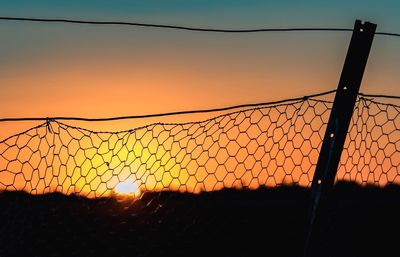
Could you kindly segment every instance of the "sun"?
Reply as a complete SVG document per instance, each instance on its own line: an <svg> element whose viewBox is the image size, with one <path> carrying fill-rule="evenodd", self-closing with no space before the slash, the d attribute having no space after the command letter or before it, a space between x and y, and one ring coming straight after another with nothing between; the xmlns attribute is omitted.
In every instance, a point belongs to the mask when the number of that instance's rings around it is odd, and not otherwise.
<svg viewBox="0 0 400 257"><path fill-rule="evenodd" d="M135 182L128 180L126 180L126 181L118 183L115 188L115 192L118 194L123 195L128 195L137 196L141 194L140 190L138 186Z"/></svg>

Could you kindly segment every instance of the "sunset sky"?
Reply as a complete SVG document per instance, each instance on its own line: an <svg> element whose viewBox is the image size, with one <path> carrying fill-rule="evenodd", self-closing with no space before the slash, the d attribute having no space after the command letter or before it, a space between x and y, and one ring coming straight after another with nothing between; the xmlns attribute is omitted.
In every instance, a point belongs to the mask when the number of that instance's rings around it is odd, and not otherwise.
<svg viewBox="0 0 400 257"><path fill-rule="evenodd" d="M66 115L94 117L150 113L213 107L273 100L325 91L336 88L351 34L346 32L307 32L239 34L220 34L118 26L99 26L64 24L52 24L0 21L1 42L0 55L0 117L43 116ZM0 4L0 16L13 16L130 21L219 28L327 27L352 28L356 18L378 23L378 31L399 32L400 17L398 13L400 5L397 1L376 1L370 4L363 1L266 1L240 0L218 1L199 0L193 1L161 0L133 1L119 0L111 1L99 0L85 1L75 0L53 1L3 0ZM362 86L362 92L393 94L400 95L398 64L400 60L400 38L376 36Z"/></svg>
<svg viewBox="0 0 400 257"><path fill-rule="evenodd" d="M351 35L351 32L274 32L235 34L185 31L166 29L106 25L102 26L76 24L0 21L0 118L15 117L51 117L55 116L104 117L145 114L211 108L292 98L336 89ZM77 1L16 1L6 0L0 2L0 16L139 22L210 28L233 29L307 27L352 28L356 19L378 23L378 31L400 33L399 3L395 1L381 1L371 4L364 1L280 1L272 4L267 1L200 1L153 0L141 1ZM93 177L97 188L103 178L96 173L101 166L107 176L112 171L114 175L110 185L102 184L104 191L124 180L116 177L131 173L147 187L162 189L166 185L158 186L153 176L159 176L157 183L172 183L169 188L178 189L185 171L194 181L182 190L194 191L215 189L217 174L208 176L201 188L196 188L201 169L208 168L207 164L182 164L187 156L191 159L196 147L189 148L192 135L185 136L180 147L186 151L183 156L163 158L176 147L170 142L168 147L158 150L163 143L155 142L153 147L148 141L144 146L149 153L133 149L136 142L159 138L151 128L147 136L138 137L145 129L133 135L120 133L113 144L121 143L119 152L108 142L103 153L95 153L108 139L108 134L94 142L92 133L84 136L91 147L85 148L82 144L81 131L56 125L55 129L60 131L58 145L48 154L49 147L54 141L45 126L1 144L0 165L4 165L0 186L14 184L14 190L39 188L67 192L70 185L76 183L76 189L93 192ZM256 165L248 160L259 149L269 154L277 144L282 157L270 156L282 171L280 176L273 174L274 180L271 186L286 182L285 172L297 171L288 167L297 166L299 175L291 180L307 187L312 167L318 156L318 146L324 131L323 120L315 121L312 107L308 111L312 117L306 123L316 122L317 129L308 128L317 138L305 139L311 146L305 146L300 142L298 146L287 147L285 142L255 142L267 130L271 132L265 140L273 138L284 125L277 125L281 114L271 115L266 111L261 116L269 117L272 121L261 124L271 126L252 135L244 130L255 144L243 144L243 154L230 153L232 158L242 156L245 160L238 163L250 178L237 177L237 182L247 185L263 176L253 174ZM376 35L360 91L368 93L400 95L399 80L400 38ZM166 120L162 119L126 121L98 125L69 123L98 131L117 131ZM375 171L369 166L376 153L365 154L364 177L347 172L347 179L362 182L380 182L379 178L368 176ZM390 170L394 175L385 181L399 182L397 170L400 160L397 154L391 159L380 158L377 165L386 171ZM0 123L0 139L38 124L37 123ZM291 154L283 155L283 151L301 146L302 155L313 159L306 169L302 163L289 165L285 160L292 158ZM218 163L223 169L218 189L225 185L227 176L240 172L239 166L228 164L229 158ZM162 169L155 168L147 159L154 155L161 164L168 167L170 159L177 159L177 165ZM168 122L203 120L204 116L167 117ZM290 140L290 130L299 127L302 134L301 124L288 122L286 131L279 132ZM256 164L261 165L266 180L271 166L262 162L267 157L259 156ZM169 137L172 142L190 129L177 126L182 132L170 132ZM54 172L65 172L62 176L73 180L68 182L52 180ZM70 138L76 136L72 141L83 151L71 154ZM222 135L231 133L222 126L213 141L221 140ZM24 188L32 169L35 183L28 188ZM37 156L37 166L25 167L30 160L28 156ZM351 163L353 153L346 149L350 171L357 163ZM225 150L225 145L215 150L215 160L221 157L220 149ZM251 117L258 114L250 113L242 124L251 124ZM299 113L289 116L286 109L281 109L289 121ZM241 144L236 134L228 140ZM215 162L206 172L217 172ZM392 120L386 127L398 129ZM367 132L380 136L383 131ZM256 181L256 186L270 183ZM388 145L376 146L380 151ZM145 175L138 176L142 168ZM317 107L325 111L327 106ZM360 149L355 144L351 149ZM208 183L207 178L216 180ZM58 190L57 185L66 187ZM136 160L141 164L133 165Z"/></svg>
<svg viewBox="0 0 400 257"><path fill-rule="evenodd" d="M399 243L389 235L400 228L400 114L400 0L49 0L0 0L0 256L176 256L265 256L391 256ZM371 41L371 26L359 26L359 21L378 24L363 77L359 94L355 94ZM356 20L357 24L344 74L338 86ZM289 29L242 33L224 33L230 30L252 30ZM94 24L98 21L118 24Z"/></svg>

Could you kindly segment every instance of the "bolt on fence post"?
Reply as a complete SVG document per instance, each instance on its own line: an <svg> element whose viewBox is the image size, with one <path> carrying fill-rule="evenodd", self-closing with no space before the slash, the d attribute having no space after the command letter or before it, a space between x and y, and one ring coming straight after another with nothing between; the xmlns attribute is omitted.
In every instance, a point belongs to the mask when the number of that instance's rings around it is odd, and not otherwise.
<svg viewBox="0 0 400 257"><path fill-rule="evenodd" d="M308 223L305 247L305 255L308 256L313 249L313 234L315 218L321 201L324 197L333 187L343 148L356 101L359 90L366 65L376 29L377 25L369 22L362 23L360 20L356 20L348 50L339 82L331 112L322 145L311 187L312 193L312 207L309 219L310 223ZM321 257L329 253L318 252Z"/></svg>

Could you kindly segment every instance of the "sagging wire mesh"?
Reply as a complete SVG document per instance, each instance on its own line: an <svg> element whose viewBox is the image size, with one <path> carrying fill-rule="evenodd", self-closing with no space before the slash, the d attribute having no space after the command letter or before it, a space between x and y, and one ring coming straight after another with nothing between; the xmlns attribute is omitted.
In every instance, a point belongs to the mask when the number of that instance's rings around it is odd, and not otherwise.
<svg viewBox="0 0 400 257"><path fill-rule="evenodd" d="M214 191L224 188L246 188L255 189L261 186L298 185L308 187L311 183L332 104L330 101L311 98L305 98L299 101L291 101L280 104L264 105L220 115L207 120L177 124L165 123L156 123L129 130L116 132L99 132L65 124L56 120L52 120L19 134L10 137L0 142L0 190L23 190L33 194L39 194L58 191L67 194L75 193L90 197L110 196L127 183L138 189L134 193L138 195L142 192L168 190L186 192ZM380 103L361 97L357 103L342 157L337 179L382 185L399 182L399 107L389 104Z"/></svg>
<svg viewBox="0 0 400 257"><path fill-rule="evenodd" d="M390 103L379 102L371 98L360 96L353 114L337 174L337 180L351 181L363 185L385 186L389 184L400 184L400 106Z"/></svg>

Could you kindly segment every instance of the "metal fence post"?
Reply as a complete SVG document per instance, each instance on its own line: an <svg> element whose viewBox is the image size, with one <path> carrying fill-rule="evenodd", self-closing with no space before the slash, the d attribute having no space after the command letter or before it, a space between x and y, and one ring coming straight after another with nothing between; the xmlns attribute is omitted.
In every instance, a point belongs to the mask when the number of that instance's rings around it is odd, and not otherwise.
<svg viewBox="0 0 400 257"><path fill-rule="evenodd" d="M310 222L307 229L305 252L306 256L312 247L314 222L317 214L321 199L333 188L334 183L343 148L359 90L377 25L369 22L362 23L360 20L356 20L352 36L343 68L336 93L328 124L326 130L311 187L312 193L312 207L310 215ZM327 255L323 253L318 253L322 256Z"/></svg>

